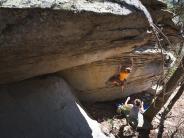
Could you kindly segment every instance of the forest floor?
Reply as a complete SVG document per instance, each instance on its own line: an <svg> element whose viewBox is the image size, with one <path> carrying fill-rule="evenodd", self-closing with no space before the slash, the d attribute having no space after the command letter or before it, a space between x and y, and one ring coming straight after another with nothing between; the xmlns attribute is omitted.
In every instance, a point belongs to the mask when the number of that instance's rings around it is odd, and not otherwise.
<svg viewBox="0 0 184 138"><path fill-rule="evenodd" d="M83 104L91 116L101 124L102 130L107 136L111 133L117 137L117 138L130 137L138 137L139 133L135 130L132 129L128 124L126 119L123 115L119 115L116 111L117 107L117 103L124 103L125 99L120 99L122 100L118 100L110 102L105 102L90 104L85 103ZM161 117L159 112L152 122L153 128L150 132L149 137L154 138L159 137L157 136L166 137L184 137L184 101L181 99L184 99L184 93L177 101L174 105L170 111L165 117L163 116ZM139 93L141 94L132 95L131 97L132 101L129 102L131 103L135 98L139 98L142 96L146 94L144 93Z"/></svg>

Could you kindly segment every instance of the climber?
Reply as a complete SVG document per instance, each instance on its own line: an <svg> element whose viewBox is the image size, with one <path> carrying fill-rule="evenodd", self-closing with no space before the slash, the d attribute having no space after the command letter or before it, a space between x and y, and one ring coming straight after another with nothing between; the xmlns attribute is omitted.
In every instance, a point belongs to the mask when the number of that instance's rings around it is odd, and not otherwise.
<svg viewBox="0 0 184 138"><path fill-rule="evenodd" d="M124 69L123 70L121 64L119 67L118 73L112 76L108 81L109 82L114 86L121 86L122 90L123 93L124 86L127 79L132 69L132 67L127 67Z"/></svg>

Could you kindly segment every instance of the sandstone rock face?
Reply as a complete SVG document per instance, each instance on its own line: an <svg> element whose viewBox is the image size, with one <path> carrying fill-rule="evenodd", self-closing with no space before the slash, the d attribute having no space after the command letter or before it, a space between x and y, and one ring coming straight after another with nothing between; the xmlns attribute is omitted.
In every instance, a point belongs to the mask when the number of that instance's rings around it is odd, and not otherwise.
<svg viewBox="0 0 184 138"><path fill-rule="evenodd" d="M27 1L5 0L1 2L0 17L0 84L4 84L18 81L41 75L57 72L67 80L75 90L80 99L90 101L102 101L111 100L134 93L143 91L147 89L156 82L156 78L160 75L162 68L161 57L160 52L154 52L144 53L138 52L142 47L144 51L151 49L157 49L155 45L155 39L153 34L150 30L150 26L144 13L138 8L132 5L118 1L114 2L98 0L87 1L85 0L78 0L72 1L66 0L48 1L44 0L40 1ZM171 19L172 14L164 9L166 5L159 1L153 0L148 1L142 0L142 3L145 5L152 16L154 23L160 25L163 31L174 44L180 42L179 38L175 35L178 31ZM123 95L120 87L115 87L112 88L105 85L106 80L113 75L119 64L127 66L130 62L133 58L133 70L129 77ZM41 8L43 9L35 9L31 7ZM28 8L26 9L17 9L18 8ZM14 7L15 9L10 9Z"/></svg>
<svg viewBox="0 0 184 138"><path fill-rule="evenodd" d="M116 15L102 15L94 13L74 13L66 11L58 11L38 9L31 9L27 10L19 9L0 9L1 34L0 41L1 45L0 50L0 84L21 80L35 76L59 71L64 69L97 61L123 53L132 51L135 45L141 45L147 42L149 34L148 34L142 29L145 25L146 21L141 14L135 13L124 17ZM128 24L129 22L133 22L139 17L139 23ZM132 41L128 41L130 37Z"/></svg>
<svg viewBox="0 0 184 138"><path fill-rule="evenodd" d="M75 138L108 138L101 131L100 124L90 118L80 105L76 98L72 95L70 87L60 78L56 77L48 77L44 78L40 78L2 87L0 89L1 96L0 97L0 137L3 138L38 138Z"/></svg>

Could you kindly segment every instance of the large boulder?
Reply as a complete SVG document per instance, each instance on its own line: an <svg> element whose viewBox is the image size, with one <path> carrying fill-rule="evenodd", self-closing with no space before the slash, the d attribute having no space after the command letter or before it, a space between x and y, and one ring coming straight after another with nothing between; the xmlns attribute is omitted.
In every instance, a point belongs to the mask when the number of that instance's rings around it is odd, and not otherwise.
<svg viewBox="0 0 184 138"><path fill-rule="evenodd" d="M156 52L140 52L143 48L143 51L149 51L153 49L158 49L154 35L150 28L149 22L152 16L153 21L167 36L172 43L176 44L180 42L179 36L177 35L178 29L172 21L172 13L168 12L164 3L156 0L141 0L151 14L144 13L140 7L144 6L135 4L141 4L139 0L131 1L126 0L122 1L86 0L35 0L4 0L1 2L0 17L0 84L4 84L19 81L41 75L58 72L58 74L64 77L71 85L75 89L77 94L82 100L101 101L111 100L146 90L156 83L156 81L162 71L162 58L160 50L156 50ZM119 63L126 67L133 58L133 70L129 77L123 95L120 87L110 88L104 84L115 72ZM163 41L164 46L167 48L168 42Z"/></svg>
<svg viewBox="0 0 184 138"><path fill-rule="evenodd" d="M100 124L97 123L97 121L91 119L84 110L76 98L72 95L72 89L67 85L63 79L56 77L45 77L43 78L39 78L18 83L4 86L0 86L0 137L3 138L66 138L108 138L101 131Z"/></svg>

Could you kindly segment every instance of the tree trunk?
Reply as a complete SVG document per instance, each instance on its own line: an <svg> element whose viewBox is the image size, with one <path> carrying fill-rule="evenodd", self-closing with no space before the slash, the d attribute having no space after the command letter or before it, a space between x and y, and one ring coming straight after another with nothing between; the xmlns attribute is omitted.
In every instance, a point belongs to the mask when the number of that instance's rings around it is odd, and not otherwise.
<svg viewBox="0 0 184 138"><path fill-rule="evenodd" d="M160 110L167 101L171 95L174 90L175 90L178 85L178 83L182 81L184 77L184 71L182 67L182 66L184 63L184 59L183 57L180 65L175 72L166 85L165 90L165 92L161 92L157 97L155 103L155 108L153 104L151 106L147 112L145 114L146 119L150 122L152 121L154 117ZM167 94L164 97L164 99L162 98L164 93Z"/></svg>

